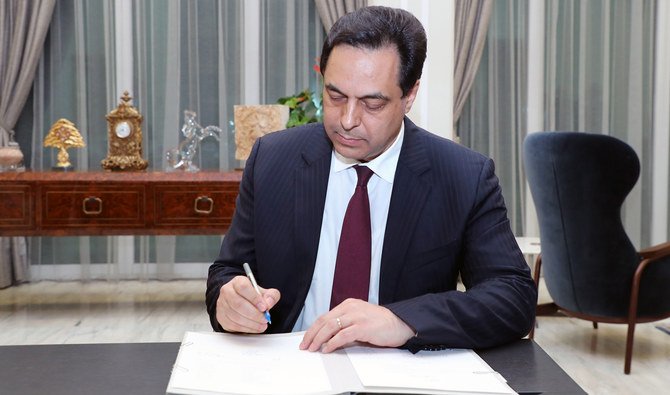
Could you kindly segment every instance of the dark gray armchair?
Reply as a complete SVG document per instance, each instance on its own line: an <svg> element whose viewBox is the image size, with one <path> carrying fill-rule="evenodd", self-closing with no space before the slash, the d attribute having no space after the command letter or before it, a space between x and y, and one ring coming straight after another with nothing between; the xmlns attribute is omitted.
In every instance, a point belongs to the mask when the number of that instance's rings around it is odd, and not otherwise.
<svg viewBox="0 0 670 395"><path fill-rule="evenodd" d="M637 252L627 235L621 221L621 206L639 177L640 163L634 150L624 142L606 135L571 132L539 132L528 135L524 143L525 168L539 222L542 251L536 262L534 277L537 283L541 270L554 307L570 316L592 321L596 329L598 323L628 323L624 371L627 375L630 371L635 325L670 317L670 242Z"/></svg>

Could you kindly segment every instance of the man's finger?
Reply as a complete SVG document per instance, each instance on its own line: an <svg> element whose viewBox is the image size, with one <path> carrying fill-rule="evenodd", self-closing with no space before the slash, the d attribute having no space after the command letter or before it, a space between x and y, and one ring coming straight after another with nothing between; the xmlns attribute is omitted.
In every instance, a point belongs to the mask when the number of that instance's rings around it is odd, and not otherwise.
<svg viewBox="0 0 670 395"><path fill-rule="evenodd" d="M247 316L239 312L239 309L236 309L230 306L224 298L217 309L217 319L224 329L230 332L261 333L267 329L267 323L261 314L257 312L251 305L247 310L251 312L251 316Z"/></svg>

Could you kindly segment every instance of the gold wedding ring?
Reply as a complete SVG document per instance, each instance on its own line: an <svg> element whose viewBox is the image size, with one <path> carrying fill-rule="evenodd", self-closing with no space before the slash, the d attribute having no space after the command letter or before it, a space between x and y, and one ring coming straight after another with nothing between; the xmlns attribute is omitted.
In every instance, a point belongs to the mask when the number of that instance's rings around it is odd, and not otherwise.
<svg viewBox="0 0 670 395"><path fill-rule="evenodd" d="M336 321L338 326L341 331L343 328L340 318L338 318L340 317L336 318Z"/></svg>

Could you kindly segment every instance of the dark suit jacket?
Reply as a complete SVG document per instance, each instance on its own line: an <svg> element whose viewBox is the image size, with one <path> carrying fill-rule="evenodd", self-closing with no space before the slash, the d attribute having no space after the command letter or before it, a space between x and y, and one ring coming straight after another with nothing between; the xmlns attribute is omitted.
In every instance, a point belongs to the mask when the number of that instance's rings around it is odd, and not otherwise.
<svg viewBox="0 0 670 395"><path fill-rule="evenodd" d="M405 117L405 136L398 162L388 216L381 261L379 301L418 332L405 346L413 350L440 345L451 347L480 348L498 345L524 336L533 324L537 293L529 271L512 233L492 160L462 146L421 129ZM311 124L267 135L257 140L246 164L232 224L222 243L219 256L209 269L207 306L213 328L221 331L214 314L220 287L234 276L243 275L242 262L249 262L261 287L279 289L282 298L271 311L273 321L267 332L290 332L299 315L310 286L316 259L330 167L332 146L321 124ZM467 292L454 290L460 273Z"/></svg>

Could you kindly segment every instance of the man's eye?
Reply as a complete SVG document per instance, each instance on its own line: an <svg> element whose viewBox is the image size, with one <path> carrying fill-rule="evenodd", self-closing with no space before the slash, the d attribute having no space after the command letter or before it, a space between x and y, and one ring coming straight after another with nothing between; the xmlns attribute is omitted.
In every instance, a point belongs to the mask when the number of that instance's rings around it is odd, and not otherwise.
<svg viewBox="0 0 670 395"><path fill-rule="evenodd" d="M332 95L331 93L330 97L331 101L336 102L341 102L347 99L343 96L339 95Z"/></svg>
<svg viewBox="0 0 670 395"><path fill-rule="evenodd" d="M385 103L386 102L380 101L364 101L364 105L368 110L375 111L380 110L384 107Z"/></svg>

